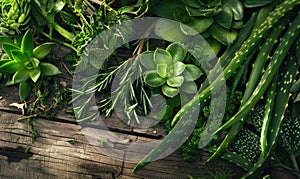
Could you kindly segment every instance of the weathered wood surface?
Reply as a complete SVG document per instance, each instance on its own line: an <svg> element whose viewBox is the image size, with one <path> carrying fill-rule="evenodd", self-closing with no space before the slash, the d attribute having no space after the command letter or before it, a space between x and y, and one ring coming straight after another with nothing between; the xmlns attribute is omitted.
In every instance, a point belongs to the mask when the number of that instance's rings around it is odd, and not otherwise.
<svg viewBox="0 0 300 179"><path fill-rule="evenodd" d="M5 92L0 87L0 178L99 178L188 178L187 175L196 176L204 176L209 170L213 171L223 166L231 171L230 178L238 178L243 174L243 170L239 169L234 165L222 160L218 160L208 166L203 163L210 154L203 152L197 156L200 158L195 163L183 162L180 150L164 158L150 164L141 170L133 174L132 170L136 163L130 163L115 159L98 150L99 146L90 143L82 131L81 126L74 122L73 118L62 113L58 115L58 119L50 120L40 117L36 118L33 128L24 121L16 120L21 117L19 109L9 107L9 104L18 100L13 101L9 98L10 94L16 94L13 88L5 88ZM118 136L116 143L155 141L160 136L164 136L165 132L157 128L155 133L152 129L142 130L129 127L122 123L117 117L113 116L112 118L108 119L106 124L110 127L114 134ZM120 155L130 156L147 155L138 149L123 153L122 146L115 145L114 152L120 152ZM32 130L37 130L39 134L35 140L32 139L31 134ZM75 138L78 140L73 144L69 143ZM27 154L25 151L30 146L30 150ZM94 130L92 126L87 130ZM104 135L108 131L102 131Z"/></svg>

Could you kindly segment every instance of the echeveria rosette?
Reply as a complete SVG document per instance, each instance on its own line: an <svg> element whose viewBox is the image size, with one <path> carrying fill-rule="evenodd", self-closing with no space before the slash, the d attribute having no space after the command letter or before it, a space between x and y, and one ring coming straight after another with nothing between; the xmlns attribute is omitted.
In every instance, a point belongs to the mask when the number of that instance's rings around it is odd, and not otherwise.
<svg viewBox="0 0 300 179"><path fill-rule="evenodd" d="M13 35L21 32L21 29L26 29L28 24L30 20L30 12L31 8L30 3L31 0L1 0L0 5L0 32L7 33L5 34Z"/></svg>
<svg viewBox="0 0 300 179"><path fill-rule="evenodd" d="M154 53L150 52L145 52L141 54L140 59L141 64L147 69L144 76L145 83L149 86L153 88L161 88L162 93L168 97L173 98L178 94L180 90L187 93L193 94L197 92L197 87L193 80L199 78L202 73L198 67L192 64L184 64L183 61L186 55L186 50L185 50L175 43L169 45L166 50L160 49L159 48L154 51Z"/></svg>
<svg viewBox="0 0 300 179"><path fill-rule="evenodd" d="M7 37L1 36L0 40L2 43L2 47L5 53L6 59L0 59L0 73L13 74L12 80L8 81L6 85L19 84L19 92L20 100L23 101L27 98L31 90L32 86L34 86L42 76L52 76L61 73L59 69L55 66L49 63L39 61L46 57L51 51L55 43L48 42L40 45L34 48L32 34L29 29L25 34L22 39L21 46L16 45L14 42Z"/></svg>

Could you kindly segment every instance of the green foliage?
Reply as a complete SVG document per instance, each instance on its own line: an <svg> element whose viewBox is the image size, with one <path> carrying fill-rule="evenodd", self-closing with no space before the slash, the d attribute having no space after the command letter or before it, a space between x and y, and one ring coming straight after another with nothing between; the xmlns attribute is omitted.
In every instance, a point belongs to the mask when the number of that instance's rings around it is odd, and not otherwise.
<svg viewBox="0 0 300 179"><path fill-rule="evenodd" d="M0 3L0 31L9 35L13 35L18 33L18 34L27 29L28 29L29 25L30 18L31 6L30 4L31 0L2 0Z"/></svg>
<svg viewBox="0 0 300 179"><path fill-rule="evenodd" d="M55 66L49 63L44 62L40 61L48 55L51 51L55 43L45 43L38 46L34 48L32 33L29 29L23 37L20 46L19 46L5 37L2 37L2 47L5 53L6 57L5 59L1 59L0 66L0 70L2 73L13 74L12 80L7 83L8 85L19 84L19 96L21 101L24 101L28 96L31 91L31 88L39 83L38 81L44 76L51 76L59 74L60 70Z"/></svg>
<svg viewBox="0 0 300 179"><path fill-rule="evenodd" d="M153 88L161 87L162 93L168 97L172 98L176 96L179 92L181 90L186 93L194 94L197 90L197 86L192 82L199 78L202 73L198 67L192 64L185 64L182 62L185 58L186 54L185 50L178 45L174 43L169 45L166 50L160 49L156 49L153 54L150 52L144 52L140 57L140 61L146 70L144 78L146 84Z"/></svg>

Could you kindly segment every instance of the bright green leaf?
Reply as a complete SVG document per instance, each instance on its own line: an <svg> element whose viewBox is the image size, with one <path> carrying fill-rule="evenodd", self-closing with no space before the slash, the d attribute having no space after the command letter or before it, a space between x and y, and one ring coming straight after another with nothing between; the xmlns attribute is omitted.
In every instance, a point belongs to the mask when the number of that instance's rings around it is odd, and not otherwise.
<svg viewBox="0 0 300 179"><path fill-rule="evenodd" d="M39 66L40 62L37 58L30 58L30 61L33 67L33 68L37 68Z"/></svg>
<svg viewBox="0 0 300 179"><path fill-rule="evenodd" d="M12 50L17 50L21 49L17 46L13 44L5 43L4 44L3 42L2 47L8 57L12 60L13 60L13 57L11 53Z"/></svg>
<svg viewBox="0 0 300 179"><path fill-rule="evenodd" d="M13 59L14 60L20 63L23 63L29 60L28 56L27 56L22 52L19 50L12 50L11 52Z"/></svg>
<svg viewBox="0 0 300 179"><path fill-rule="evenodd" d="M150 86L156 88L154 87L158 87L162 85L166 82L166 79L160 77L156 72L156 70L151 70L153 71L149 71L145 74L145 78L144 79L146 84L148 84Z"/></svg>
<svg viewBox="0 0 300 179"><path fill-rule="evenodd" d="M199 68L199 67L196 66L191 64L187 64L184 73L183 71L184 80L187 81L193 81L200 77L202 73Z"/></svg>
<svg viewBox="0 0 300 179"><path fill-rule="evenodd" d="M183 63L179 61L178 60L175 64L174 62L173 68L173 72L174 76L177 76L181 74L185 69L186 65Z"/></svg>
<svg viewBox="0 0 300 179"><path fill-rule="evenodd" d="M224 0L222 1L227 7L231 8L232 12L233 12L233 16L234 20L235 20L239 21L243 19L244 15L244 8L242 2L234 0Z"/></svg>
<svg viewBox="0 0 300 179"><path fill-rule="evenodd" d="M30 93L32 88L29 82L27 81L29 80L25 81L24 81L19 84L19 97L22 103L27 97L28 97Z"/></svg>
<svg viewBox="0 0 300 179"><path fill-rule="evenodd" d="M44 43L40 45L33 50L33 56L38 59L42 59L46 57L52 50L55 44L56 43L48 42L46 43Z"/></svg>
<svg viewBox="0 0 300 179"><path fill-rule="evenodd" d="M174 88L167 85L163 85L162 88L162 90L163 94L167 96L168 97L172 98L176 96L178 94L179 90L178 88Z"/></svg>
<svg viewBox="0 0 300 179"><path fill-rule="evenodd" d="M13 40L12 40L7 36L0 36L0 41L3 45L3 43L14 44Z"/></svg>
<svg viewBox="0 0 300 179"><path fill-rule="evenodd" d="M167 51L162 49L157 48L154 53L154 62L157 64L165 64L169 66L173 65L171 64L173 63L171 54Z"/></svg>
<svg viewBox="0 0 300 179"><path fill-rule="evenodd" d="M33 82L36 83L39 78L41 74L41 69L39 68L35 68L29 71L28 72L29 75Z"/></svg>
<svg viewBox="0 0 300 179"><path fill-rule="evenodd" d="M183 84L184 80L184 77L182 76L174 76L176 77L168 78L167 80L167 84L172 87L179 87Z"/></svg>
<svg viewBox="0 0 300 179"><path fill-rule="evenodd" d="M24 66L19 63L15 61L10 61L6 63L1 66L0 67L0 71L6 73L14 73L24 68Z"/></svg>
<svg viewBox="0 0 300 179"><path fill-rule="evenodd" d="M0 66L1 66L6 63L13 60L8 59L0 59Z"/></svg>
<svg viewBox="0 0 300 179"><path fill-rule="evenodd" d="M167 64L157 64L157 68L156 71L157 69L157 74L162 78L166 78L167 76L167 68L168 68Z"/></svg>
<svg viewBox="0 0 300 179"><path fill-rule="evenodd" d="M156 69L156 65L154 61L153 52L147 51L145 52L143 52L139 57L140 61L143 66L144 67L148 70L154 70Z"/></svg>
<svg viewBox="0 0 300 179"><path fill-rule="evenodd" d="M183 61L184 57L185 58L187 51L183 48L177 44L175 43L173 43L169 45L166 50L171 54L173 61Z"/></svg>
<svg viewBox="0 0 300 179"><path fill-rule="evenodd" d="M195 82L186 82L188 83L183 83L180 89L181 90L184 92L191 94L195 94L197 91L197 84L196 86Z"/></svg>
<svg viewBox="0 0 300 179"><path fill-rule="evenodd" d="M61 71L55 66L49 63L47 63L41 62L40 65L41 73L45 76L53 76L61 73Z"/></svg>
<svg viewBox="0 0 300 179"><path fill-rule="evenodd" d="M14 75L12 79L13 83L13 84L17 84L27 80L29 77L29 75L26 69L22 69L24 70L17 71Z"/></svg>
<svg viewBox="0 0 300 179"><path fill-rule="evenodd" d="M21 51L29 57L32 57L33 53L33 39L32 35L31 30L28 30L25 34L22 40L21 47Z"/></svg>

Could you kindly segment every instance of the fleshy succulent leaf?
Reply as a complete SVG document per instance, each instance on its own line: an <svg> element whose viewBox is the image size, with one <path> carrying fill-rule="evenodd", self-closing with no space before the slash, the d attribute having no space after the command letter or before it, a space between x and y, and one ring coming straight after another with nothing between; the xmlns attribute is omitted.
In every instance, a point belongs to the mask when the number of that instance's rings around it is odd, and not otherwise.
<svg viewBox="0 0 300 179"><path fill-rule="evenodd" d="M187 51L179 45L175 43L173 43L169 45L166 50L171 54L173 61L183 61L183 60L186 55Z"/></svg>
<svg viewBox="0 0 300 179"><path fill-rule="evenodd" d="M184 77L182 76L177 76L173 77L167 79L167 84L172 87L179 87L183 84L184 80Z"/></svg>
<svg viewBox="0 0 300 179"><path fill-rule="evenodd" d="M163 94L167 96L168 97L172 98L176 96L179 92L179 89L177 88L171 87L167 85L163 85L162 88L162 90Z"/></svg>
<svg viewBox="0 0 300 179"><path fill-rule="evenodd" d="M28 70L28 73L33 82L36 83L38 80L41 74L41 69L39 68L35 68L31 70Z"/></svg>
<svg viewBox="0 0 300 179"><path fill-rule="evenodd" d="M21 101L22 102L26 100L26 99L29 95L31 91L32 87L28 81L28 80L24 81L19 84L19 97Z"/></svg>
<svg viewBox="0 0 300 179"><path fill-rule="evenodd" d="M198 67L194 65L190 64L186 64L185 70L184 70L183 74L185 81L193 81L197 79L201 76L202 73Z"/></svg>
<svg viewBox="0 0 300 179"><path fill-rule="evenodd" d="M183 63L179 61L177 63L176 61L173 65L173 72L174 76L177 76L181 74L185 69L186 65Z"/></svg>
<svg viewBox="0 0 300 179"><path fill-rule="evenodd" d="M156 70L158 75L162 78L166 78L167 77L167 73L168 65L166 64L160 63L162 64L157 64L156 68L158 68Z"/></svg>
<svg viewBox="0 0 300 179"><path fill-rule="evenodd" d="M0 67L0 71L6 73L14 73L22 69L23 67L21 64L15 61L10 61L6 63L1 66Z"/></svg>
<svg viewBox="0 0 300 179"><path fill-rule="evenodd" d="M14 75L12 80L13 82L13 84L17 84L27 80L29 77L29 75L26 69L22 69L24 70L17 71Z"/></svg>
<svg viewBox="0 0 300 179"><path fill-rule="evenodd" d="M52 50L55 44L56 43L48 42L46 43L44 43L40 45L35 48L34 48L33 52L33 56L38 59L42 59L46 57Z"/></svg>
<svg viewBox="0 0 300 179"><path fill-rule="evenodd" d="M33 39L32 35L31 30L28 30L25 34L22 40L21 47L21 51L29 57L32 57L33 53Z"/></svg>
<svg viewBox="0 0 300 179"><path fill-rule="evenodd" d="M156 64L165 64L169 66L171 66L173 62L171 54L167 51L162 49L157 48L154 53L154 60Z"/></svg>
<svg viewBox="0 0 300 179"><path fill-rule="evenodd" d="M60 74L61 72L56 66L49 63L41 62L39 66L40 66L41 71L42 75L47 76L52 76Z"/></svg>
<svg viewBox="0 0 300 179"><path fill-rule="evenodd" d="M28 56L24 54L24 53L19 50L12 50L11 52L13 59L19 63L23 63L29 60Z"/></svg>
<svg viewBox="0 0 300 179"><path fill-rule="evenodd" d="M153 58L154 58L153 56L153 52L147 51L145 52L143 52L140 56L139 58L141 63L143 66L144 67L148 70L154 70L156 69L156 65Z"/></svg>
<svg viewBox="0 0 300 179"><path fill-rule="evenodd" d="M148 71L145 75L144 79L147 85L148 84L150 86L156 88L154 87L158 87L162 85L166 82L166 79L160 77L156 72L156 70L151 70L153 71Z"/></svg>

